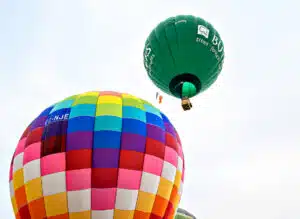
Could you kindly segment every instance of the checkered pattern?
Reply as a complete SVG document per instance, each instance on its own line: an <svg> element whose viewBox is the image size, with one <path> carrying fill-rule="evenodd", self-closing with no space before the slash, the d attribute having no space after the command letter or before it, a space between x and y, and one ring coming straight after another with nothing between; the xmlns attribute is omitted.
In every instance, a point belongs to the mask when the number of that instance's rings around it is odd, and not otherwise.
<svg viewBox="0 0 300 219"><path fill-rule="evenodd" d="M9 175L11 199L16 218L21 219L145 219L173 219L181 196L184 177L184 160L179 136L167 117L149 103L132 95L113 92L89 92L78 95L72 96L46 109L30 124L21 137L13 156Z"/></svg>

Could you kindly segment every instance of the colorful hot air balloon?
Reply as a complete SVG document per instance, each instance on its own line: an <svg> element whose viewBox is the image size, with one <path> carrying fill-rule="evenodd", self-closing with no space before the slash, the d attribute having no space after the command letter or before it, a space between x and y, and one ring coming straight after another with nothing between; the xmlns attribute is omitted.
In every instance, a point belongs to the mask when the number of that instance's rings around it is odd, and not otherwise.
<svg viewBox="0 0 300 219"><path fill-rule="evenodd" d="M175 17L171 17L160 23L150 34L146 41L144 51L144 65L149 77L158 88L167 93L175 97L182 99L182 106L185 111L193 107L188 99L204 91L212 85L220 73L222 69L224 58L224 46L219 34L210 23L200 18L189 15L180 15Z"/></svg>
<svg viewBox="0 0 300 219"><path fill-rule="evenodd" d="M175 218L176 219L195 219L197 218L186 210L181 208L178 208Z"/></svg>
<svg viewBox="0 0 300 219"><path fill-rule="evenodd" d="M162 219L170 219L174 217L181 196L184 177L184 161L180 139L175 129L166 116L148 102L128 94L123 94L115 92L89 92L69 97L53 105L42 112L28 127L23 134L13 156L9 175L11 199L16 218L21 219L92 219L141 219L145 218Z"/></svg>

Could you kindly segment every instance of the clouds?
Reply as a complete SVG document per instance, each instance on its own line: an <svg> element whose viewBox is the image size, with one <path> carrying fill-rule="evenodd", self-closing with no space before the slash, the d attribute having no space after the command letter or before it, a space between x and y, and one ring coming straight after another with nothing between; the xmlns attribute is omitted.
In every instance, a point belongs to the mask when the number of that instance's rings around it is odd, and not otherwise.
<svg viewBox="0 0 300 219"><path fill-rule="evenodd" d="M164 96L164 104L160 107L169 116L180 133L185 151L186 165L186 180L181 207L186 208L199 218L208 219L253 219L298 219L300 215L299 166L300 155L299 146L299 78L297 61L300 44L296 41L300 36L296 22L299 16L292 1L279 2L243 1L232 0L226 1L215 0L211 1L137 1L133 0L127 1L34 1L14 3L1 3L0 22L1 29L0 40L0 70L1 124L0 136L1 142L0 190L3 215L7 218L13 218L8 189L8 170L11 156L19 137L27 124L49 105L70 95L90 90L115 90L131 93L154 103L156 89L147 78L143 65L142 54L145 39L151 30L159 21L176 14L193 14L201 16L212 22L224 40L226 57L223 72L217 81L209 90L193 100L194 107L192 111L183 113L180 108L180 102L171 97Z"/></svg>

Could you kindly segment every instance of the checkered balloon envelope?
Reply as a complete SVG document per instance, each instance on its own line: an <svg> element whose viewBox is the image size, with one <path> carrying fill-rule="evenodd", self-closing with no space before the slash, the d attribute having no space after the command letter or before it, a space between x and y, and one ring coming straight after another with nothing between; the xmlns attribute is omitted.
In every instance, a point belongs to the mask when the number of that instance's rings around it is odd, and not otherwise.
<svg viewBox="0 0 300 219"><path fill-rule="evenodd" d="M55 219L120 219L138 219L149 218L153 219L174 218L181 197L184 178L184 159L180 139L175 129L167 117L150 103L129 94L114 92L100 92L96 91L71 96L45 109L26 129L20 139L12 159L9 176L11 200L16 218L21 219L35 218L40 219L48 218Z"/></svg>

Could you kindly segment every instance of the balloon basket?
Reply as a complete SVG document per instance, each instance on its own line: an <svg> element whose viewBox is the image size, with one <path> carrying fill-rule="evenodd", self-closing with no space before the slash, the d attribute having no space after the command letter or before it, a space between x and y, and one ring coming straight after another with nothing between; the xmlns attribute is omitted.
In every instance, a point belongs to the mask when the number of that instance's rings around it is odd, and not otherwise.
<svg viewBox="0 0 300 219"><path fill-rule="evenodd" d="M181 104L184 111L190 110L192 108L192 104L189 99L190 98L184 98L183 97L182 102Z"/></svg>

